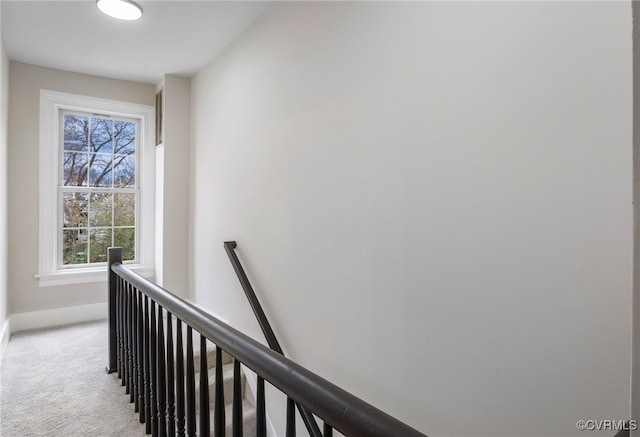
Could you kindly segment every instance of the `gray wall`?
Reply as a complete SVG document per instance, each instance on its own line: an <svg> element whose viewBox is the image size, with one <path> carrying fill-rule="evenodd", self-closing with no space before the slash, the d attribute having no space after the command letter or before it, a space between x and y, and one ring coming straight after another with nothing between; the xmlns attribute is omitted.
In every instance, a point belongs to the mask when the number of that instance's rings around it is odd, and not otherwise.
<svg viewBox="0 0 640 437"><path fill-rule="evenodd" d="M561 436L582 435L574 425L581 418L628 418L629 401L632 264L632 22L629 2L317 3L276 3L218 58L192 80L191 278L193 298L240 328L262 338L221 245L223 240L237 239L240 256L289 356L431 435L530 435Z"/></svg>
<svg viewBox="0 0 640 437"><path fill-rule="evenodd" d="M34 275L38 273L38 178L39 112L40 90L45 89L148 105L155 105L155 87L150 85L59 71L15 62L10 62L10 106L8 147L9 175L8 223L9 229L9 313L16 313L94 303L106 301L106 283L97 283L50 287L39 287Z"/></svg>
<svg viewBox="0 0 640 437"><path fill-rule="evenodd" d="M633 30L633 92L634 96L633 101L633 176L634 224L637 224L640 217L640 44L637 44L640 40L640 8L637 2L632 3L634 25ZM631 386L632 394L630 412L639 411L640 405L640 280L640 233L636 231L634 235L634 267L633 296L632 354L632 373ZM633 437L640 436L640 429L630 432ZM639 419L630 414L633 419Z"/></svg>
<svg viewBox="0 0 640 437"><path fill-rule="evenodd" d="M7 223L7 196L8 198L7 173L8 168L7 149L8 111L9 85L9 61L4 46L1 35L0 36L0 335L2 335L2 330L7 318L7 286L8 282L7 275L7 252L8 246Z"/></svg>

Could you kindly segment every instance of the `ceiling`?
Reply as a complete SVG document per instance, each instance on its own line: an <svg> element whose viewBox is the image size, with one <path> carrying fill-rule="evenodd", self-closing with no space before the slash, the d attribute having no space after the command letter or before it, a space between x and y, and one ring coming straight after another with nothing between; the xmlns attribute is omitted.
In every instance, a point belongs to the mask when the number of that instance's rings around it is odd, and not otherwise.
<svg viewBox="0 0 640 437"><path fill-rule="evenodd" d="M143 9L143 18L133 22L118 21L99 12L94 0L59 1L0 0L0 8L2 37L10 60L62 70L147 83L157 83L165 73L190 77L215 57L257 17L265 10L269 1L170 1L158 0L136 1Z"/></svg>

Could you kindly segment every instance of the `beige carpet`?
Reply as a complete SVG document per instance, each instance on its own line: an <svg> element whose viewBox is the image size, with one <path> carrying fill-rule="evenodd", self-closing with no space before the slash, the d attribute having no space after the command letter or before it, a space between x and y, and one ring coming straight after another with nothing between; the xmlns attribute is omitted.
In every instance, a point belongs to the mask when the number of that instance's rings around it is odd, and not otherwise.
<svg viewBox="0 0 640 437"><path fill-rule="evenodd" d="M105 370L107 362L107 322L92 322L50 329L17 333L12 336L0 370L0 435L4 437L107 436L144 436L144 425L139 424L138 417L116 374L107 374Z"/></svg>

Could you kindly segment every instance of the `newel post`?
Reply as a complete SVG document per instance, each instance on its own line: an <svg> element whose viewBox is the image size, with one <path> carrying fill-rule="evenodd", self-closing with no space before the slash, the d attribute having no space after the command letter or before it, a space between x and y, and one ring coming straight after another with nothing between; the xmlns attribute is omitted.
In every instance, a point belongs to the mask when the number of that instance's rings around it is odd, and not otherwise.
<svg viewBox="0 0 640 437"><path fill-rule="evenodd" d="M117 369L117 344L116 321L116 298L117 276L112 270L111 268L113 264L122 262L122 247L110 247L108 250L108 320L109 326L108 333L109 337L108 346L108 360L107 373L114 373Z"/></svg>

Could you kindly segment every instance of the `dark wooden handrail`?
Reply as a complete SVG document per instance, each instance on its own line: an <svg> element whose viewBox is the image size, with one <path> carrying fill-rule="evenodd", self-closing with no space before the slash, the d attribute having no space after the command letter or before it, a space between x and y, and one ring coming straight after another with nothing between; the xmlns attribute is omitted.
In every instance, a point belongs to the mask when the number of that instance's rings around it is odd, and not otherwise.
<svg viewBox="0 0 640 437"><path fill-rule="evenodd" d="M109 348L108 371L116 371L121 366L135 370L135 360L141 360L146 367L149 357L134 357L132 361L127 350L129 344L111 336L117 331L110 328L116 324L128 335L127 328L136 313L143 314L143 308L135 304L145 295L144 316L145 330L147 321L147 310L146 299L150 299L153 317L156 304L159 316L164 308L167 312L169 319L173 316L187 326L187 331L196 330L201 334L201 363L206 363L205 337L258 375L258 382L267 381L297 403L303 406L324 421L325 435L333 428L348 436L387 437L391 436L426 437L422 433L369 404L221 321L204 311L128 269L122 263L121 250L109 248L109 322L109 345L115 345ZM165 390L164 381L157 379L158 387L151 390ZM187 360L187 366L193 373L193 357ZM196 426L188 414L187 427ZM165 435L164 430L153 429L153 434ZM208 409L200 405L201 420L205 409L208 418ZM191 355L190 343L187 348L187 359ZM157 427L156 417L152 417L153 428ZM201 387L206 387L206 380L201 378ZM157 322L159 327L164 323L160 317ZM155 346L152 340L149 349L154 350ZM157 414L160 418L164 413L161 409ZM187 336L187 342L191 343L191 335ZM206 378L206 370L199 375ZM191 396L189 389L187 389L187 397ZM158 364L151 361L151 367ZM133 386L133 391L141 390ZM191 404L187 399L187 409Z"/></svg>
<svg viewBox="0 0 640 437"><path fill-rule="evenodd" d="M258 299L238 257L235 251L237 244L235 241L225 241L224 247L227 254L239 280L247 298L270 348L284 356L284 353L281 347ZM298 410L311 437L322 437L322 434L315 420L310 412L302 405L296 404Z"/></svg>

